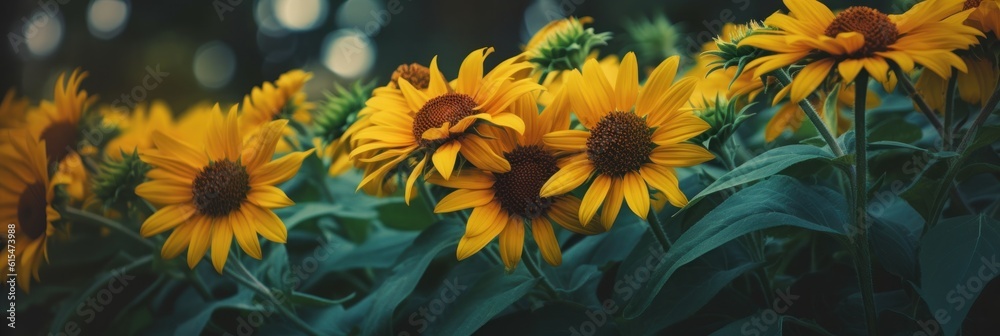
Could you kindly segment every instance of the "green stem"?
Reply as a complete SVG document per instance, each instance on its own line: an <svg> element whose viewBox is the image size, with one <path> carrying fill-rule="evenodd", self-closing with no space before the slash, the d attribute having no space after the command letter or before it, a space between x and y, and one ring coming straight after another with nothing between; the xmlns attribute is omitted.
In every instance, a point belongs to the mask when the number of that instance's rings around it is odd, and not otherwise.
<svg viewBox="0 0 1000 336"><path fill-rule="evenodd" d="M816 110L808 100L805 99L797 103L812 123L836 156L840 157L844 155L843 149L840 146L833 135ZM793 81L785 69L780 69L771 73L771 74L776 77L783 86L788 86Z"/></svg>
<svg viewBox="0 0 1000 336"><path fill-rule="evenodd" d="M185 276L192 284L198 293L204 300L209 301L213 298L208 288L199 275L194 270L190 268L185 265L181 266L184 270Z"/></svg>
<svg viewBox="0 0 1000 336"><path fill-rule="evenodd" d="M553 298L558 298L559 295L554 286L541 270L538 264L534 259L532 253L525 248L523 255L523 262L527 269L535 278L539 279L539 283L548 294Z"/></svg>
<svg viewBox="0 0 1000 336"><path fill-rule="evenodd" d="M230 267L224 268L224 273L243 285L253 290L273 303L280 313L292 322L299 330L308 335L322 335L322 333L315 330L304 321L300 319L297 315L284 306L282 302L275 297L273 293L250 273L238 258L231 258L231 264L236 267ZM234 272L233 268L237 269Z"/></svg>
<svg viewBox="0 0 1000 336"><path fill-rule="evenodd" d="M931 124L933 125L940 135L944 135L944 127L941 122L934 113L933 110L920 94L917 91L914 85L910 80L909 76L897 65L893 62L889 62L891 69L895 74L899 82L913 102L917 105L918 109L922 112Z"/></svg>
<svg viewBox="0 0 1000 336"><path fill-rule="evenodd" d="M647 216L647 220L655 238L662 248L664 252L668 251L672 245L672 243L669 239L664 230L654 208L651 205L649 212Z"/></svg>
<svg viewBox="0 0 1000 336"><path fill-rule="evenodd" d="M983 106L980 113L970 126L969 130L966 133L958 147L958 152L961 154L971 143L979 127L983 125L988 117L992 114L997 107L998 103L1000 103L1000 86L998 86L989 99Z"/></svg>
<svg viewBox="0 0 1000 336"><path fill-rule="evenodd" d="M953 66L952 71L953 74L948 81L945 102L944 122L943 129L943 146L944 150L950 150L953 139L954 110L955 102L955 95L957 91L957 82L958 72Z"/></svg>
<svg viewBox="0 0 1000 336"><path fill-rule="evenodd" d="M125 227L119 223L101 216L78 209L70 207L64 208L64 213L75 219L100 225L122 233L136 241L156 251L157 247L150 241L143 238L135 232Z"/></svg>
<svg viewBox="0 0 1000 336"><path fill-rule="evenodd" d="M869 335L877 335L877 324L872 277L872 265L869 242L867 218L867 195L868 191L867 174L867 149L866 102L868 78L868 73L862 70L855 79L855 95L854 110L856 145L855 151L856 155L855 176L856 180L855 193L855 220L858 236L855 242L857 254L857 268Z"/></svg>

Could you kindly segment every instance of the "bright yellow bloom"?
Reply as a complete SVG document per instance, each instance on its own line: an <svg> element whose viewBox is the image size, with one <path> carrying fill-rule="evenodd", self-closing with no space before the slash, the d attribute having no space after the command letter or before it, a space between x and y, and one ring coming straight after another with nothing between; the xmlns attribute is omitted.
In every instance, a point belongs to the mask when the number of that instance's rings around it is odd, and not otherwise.
<svg viewBox="0 0 1000 336"><path fill-rule="evenodd" d="M15 250L17 281L20 287L27 292L30 291L31 279L39 280L39 268L43 259L48 260L46 245L48 237L55 232L52 222L60 219L60 214L52 208L53 190L48 177L45 143L39 143L27 133L19 130L5 130L0 133L0 172L4 177L3 186L0 190L0 222L15 225L16 250Z"/></svg>
<svg viewBox="0 0 1000 336"><path fill-rule="evenodd" d="M71 198L78 201L85 198L87 180L86 173L79 154L80 149L89 148L81 145L82 136L79 126L82 115L93 102L94 97L88 97L87 91L80 91L80 85L82 81L89 74L76 69L65 82L65 74L60 75L57 81L54 96L54 102L42 101L38 107L27 114L27 125L33 137L42 143L46 143L46 152L48 156L48 162L60 166L52 178L55 184L66 184Z"/></svg>
<svg viewBox="0 0 1000 336"><path fill-rule="evenodd" d="M294 152L272 161L276 146L287 123L284 119L266 123L250 137L244 137L239 131L235 105L224 118L217 104L213 109L209 133L202 143L194 145L179 141L160 132L155 132L152 137L157 149L140 155L143 160L155 168L146 174L150 181L137 186L135 193L161 208L143 223L140 232L145 238L174 229L160 251L164 259L175 258L187 247L187 264L194 269L211 245L212 264L218 272L222 272L234 235L240 247L250 256L260 260L262 254L257 234L273 242L284 243L287 238L287 229L271 209L290 206L294 203L275 185L294 177L304 158L314 151Z"/></svg>
<svg viewBox="0 0 1000 336"><path fill-rule="evenodd" d="M499 235L501 257L507 270L514 269L520 260L524 241L525 226L529 225L543 258L554 267L562 263L561 251L551 225L552 220L570 231L585 234L596 234L604 231L600 225L581 225L577 215L581 200L571 195L557 195L549 197L539 197L540 188L558 170L555 152L542 144L543 135L556 130L566 130L569 126L569 103L565 94L560 93L554 102L539 117L537 104L532 96L524 96L512 105L515 111L525 122L525 130L522 135L510 130L497 130L490 133L498 139L489 143L510 162L510 170L504 172L466 167L446 180L436 173L429 178L429 182L451 188L459 189L444 197L436 206L434 211L440 213L473 208L466 227L466 231L457 248L457 258L463 260L478 252Z"/></svg>
<svg viewBox="0 0 1000 336"><path fill-rule="evenodd" d="M508 161L490 149L488 141L475 133L481 133L481 127L497 126L510 128L522 133L525 123L516 115L508 111L508 107L521 96L541 88L530 78L520 79L515 77L525 76L531 66L517 58L506 60L484 76L483 61L494 49L485 48L474 51L467 56L460 67L459 75L452 89L438 69L436 56L431 62L429 84L426 92L419 91L405 77L397 80L404 100L394 95L375 95L366 104L380 110L370 117L372 125L358 131L354 138L368 142L354 149L350 156L357 159L363 155L373 155L359 161L375 163L358 186L360 190L370 183L381 184L395 171L411 171L404 192L407 203L415 196L415 182L431 165L446 179L450 179L460 152L464 159L481 168L507 172L511 168ZM409 158L416 163L412 167Z"/></svg>
<svg viewBox="0 0 1000 336"><path fill-rule="evenodd" d="M153 101L150 105L139 104L128 114L112 111L110 107L106 107L104 121L107 125L118 129L119 133L116 137L105 144L105 154L117 161L122 159L122 153L131 154L135 149L141 153L155 147L151 135L155 130L175 138L182 138L184 133L193 130L179 130L175 128L172 111L163 101Z"/></svg>
<svg viewBox="0 0 1000 336"><path fill-rule="evenodd" d="M13 88L8 90L0 104L0 129L18 128L22 127L25 120L25 116L29 103L27 99L22 97L18 98L15 90Z"/></svg>
<svg viewBox="0 0 1000 336"><path fill-rule="evenodd" d="M979 30L962 24L972 11L962 11L963 0L929 0L919 3L902 15L887 15L868 7L851 7L835 15L829 8L815 0L784 0L790 14L773 14L765 21L766 25L782 29L768 34L757 34L744 39L741 44L772 51L777 54L761 57L751 62L750 66L757 66L756 76L761 76L808 58L810 62L797 73L789 89L793 103L803 100L825 81L835 67L843 83L851 83L862 69L889 89L895 84L895 78L890 74L889 61L893 61L908 73L918 64L945 78L950 77L952 67L966 73L967 65L953 52L977 43L977 36L983 36Z"/></svg>
<svg viewBox="0 0 1000 336"><path fill-rule="evenodd" d="M692 166L712 159L714 156L701 146L684 142L709 129L709 125L691 111L683 109L692 93L697 80L693 78L683 78L673 84L680 58L675 56L667 59L656 67L643 87L639 88L636 56L630 51L623 60L614 86L605 78L596 61L591 60L585 64L582 75L575 72L569 76L569 98L580 121L589 131L574 130L556 131L543 136L544 143L568 156L559 162L560 170L547 181L541 190L541 197L550 197L567 193L593 178L580 207L579 216L582 223L589 223L603 203L601 222L606 228L610 228L618 214L624 198L632 212L645 219L650 207L650 187L662 193L671 204L680 207L687 203L687 198L680 189L674 168Z"/></svg>
<svg viewBox="0 0 1000 336"><path fill-rule="evenodd" d="M546 88L539 96L538 103L543 106L549 106L555 98L555 93L559 92L565 85L564 74L570 72L570 70L556 70L549 73L541 84ZM620 62L618 56L613 54L603 57L598 61L606 77L612 82L616 81ZM597 59L597 53L593 53L586 59ZM535 76L540 78L541 74L539 71Z"/></svg>
<svg viewBox="0 0 1000 336"><path fill-rule="evenodd" d="M250 93L244 97L241 114L239 118L240 132L245 136L251 136L254 130L271 121L284 118L289 118L294 121L303 124L311 123L311 116L310 112L314 105L305 101L306 95L302 90L306 82L312 78L312 74L301 70L292 70L281 75L274 83L265 82L259 87L254 87ZM293 146L281 138L277 152L284 153L290 152ZM286 127L283 134L295 139L293 129Z"/></svg>

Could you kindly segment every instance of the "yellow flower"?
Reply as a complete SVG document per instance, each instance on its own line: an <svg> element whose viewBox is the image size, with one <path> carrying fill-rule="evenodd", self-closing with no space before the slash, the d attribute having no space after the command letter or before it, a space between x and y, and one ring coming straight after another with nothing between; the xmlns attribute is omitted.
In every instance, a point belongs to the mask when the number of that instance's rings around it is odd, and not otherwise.
<svg viewBox="0 0 1000 336"><path fill-rule="evenodd" d="M259 87L254 87L250 93L244 97L242 112L239 119L240 131L244 136L250 136L254 130L271 121L284 118L289 118L294 121L303 124L310 124L312 116L310 112L314 105L305 101L306 95L302 90L306 82L312 78L312 74L301 70L292 70L281 75L274 83L265 82ZM290 152L293 146L281 138L277 152L284 153ZM293 129L287 128L282 133L295 139Z"/></svg>
<svg viewBox="0 0 1000 336"><path fill-rule="evenodd" d="M87 91L79 91L81 82L89 74L76 69L70 76L68 80L64 82L65 74L59 76L56 85L53 102L44 101L35 109L29 112L27 116L27 125L33 137L41 143L45 143L49 163L59 165L58 170L52 178L55 184L66 184L71 198L78 201L84 200L87 181L85 170L78 150L89 146L79 147L82 136L79 125L83 113L93 101L93 97L88 97Z"/></svg>
<svg viewBox="0 0 1000 336"><path fill-rule="evenodd" d="M0 104L0 129L21 128L25 120L25 115L29 103L26 98L18 98L15 90L13 88L8 90Z"/></svg>
<svg viewBox="0 0 1000 336"><path fill-rule="evenodd" d="M889 89L895 84L895 78L890 74L889 61L893 61L908 73L917 63L945 78L950 77L952 66L966 73L967 65L953 52L977 43L977 36L983 36L978 30L962 24L972 11L962 11L963 0L930 0L919 3L902 15L887 15L869 7L857 6L849 8L835 15L829 8L815 0L784 0L790 14L773 14L765 21L766 25L782 29L766 34L758 34L745 38L741 44L772 51L777 54L757 58L748 65L757 67L756 76L761 76L808 58L810 62L797 73L789 89L793 103L803 100L823 82L835 67L843 83L851 83L862 69Z"/></svg>
<svg viewBox="0 0 1000 336"><path fill-rule="evenodd" d="M589 223L603 203L601 222L607 229L614 223L624 198L632 212L645 219L650 207L650 187L664 194L671 204L679 207L687 204L687 198L680 189L674 168L695 165L712 159L713 155L700 146L684 142L708 129L709 125L693 113L682 108L688 101L698 80L686 77L673 84L680 58L675 56L667 59L656 67L643 87L639 88L636 56L630 51L623 60L614 86L605 78L596 61L587 61L581 74L574 72L569 75L569 98L580 121L589 131L569 130L552 132L543 137L546 145L561 151L568 157L560 161L560 170L547 181L541 190L541 197L549 197L567 193L594 177L582 201L579 216L582 223Z"/></svg>
<svg viewBox="0 0 1000 336"><path fill-rule="evenodd" d="M475 133L481 133L481 126L495 126L511 128L519 132L524 131L524 122L516 115L508 111L508 106L521 96L540 88L532 78L518 79L514 76L525 76L531 65L514 58L506 60L484 76L483 59L494 50L487 48L474 51L467 56L460 67L459 75L452 89L438 70L436 57L431 61L429 83L426 92L420 91L404 78L397 79L403 96L375 94L366 104L380 110L371 116L371 126L359 130L353 138L368 142L352 150L351 157L356 159L367 153L374 155L360 161L374 163L366 173L358 188L365 188L369 183L382 184L394 172L415 161L404 192L407 203L415 194L415 182L431 165L446 179L450 179L459 154L477 167L499 171L510 170L510 163L491 149L487 141Z"/></svg>
<svg viewBox="0 0 1000 336"><path fill-rule="evenodd" d="M53 190L48 178L45 142L39 143L27 133L19 130L5 130L0 133L0 171L4 176L4 185L0 190L0 219L3 223L15 225L16 248L15 255L17 263L15 272L7 272L17 274L17 282L24 291L30 291L31 279L39 280L38 270L43 259L48 260L46 246L48 237L55 232L52 222L60 219L60 214L52 208Z"/></svg>
<svg viewBox="0 0 1000 336"><path fill-rule="evenodd" d="M122 152L129 154L136 150L141 153L155 147L151 135L155 130L176 138L181 137L183 132L189 132L193 130L176 130L171 110L163 101L155 101L148 105L139 104L127 115L114 112L105 113L105 123L118 129L120 133L113 139L106 143L104 153L116 161L122 160Z"/></svg>
<svg viewBox="0 0 1000 336"><path fill-rule="evenodd" d="M562 70L560 71L553 71L549 73L541 84L546 88L539 96L538 103L543 106L549 106L555 98L555 93L561 90L565 83L564 74L572 70ZM606 77L612 82L616 80L620 62L618 56L613 54L603 57L598 61ZM598 56L596 52L587 57L587 59L597 59ZM542 72L537 72L536 77L540 78Z"/></svg>
<svg viewBox="0 0 1000 336"><path fill-rule="evenodd" d="M293 177L300 167L303 159L314 150L291 153L271 162L277 143L288 120L279 120L266 123L255 134L244 141L239 131L235 105L224 118L217 104L213 109L210 130L203 142L196 146L179 141L156 131L152 138L158 149L141 155L143 160L155 168L146 174L150 181L140 185L135 189L136 194L161 207L143 223L139 233L148 237L173 229L160 252L165 259L175 258L187 247L187 264L194 269L211 245L212 264L218 272L222 272L234 235L240 247L250 256L259 259L263 256L257 234L271 241L283 243L287 240L287 229L271 209L290 206L294 203L275 185Z"/></svg>
<svg viewBox="0 0 1000 336"><path fill-rule="evenodd" d="M1000 37L1000 0L966 0L962 9L974 9L966 22L966 24L976 28L985 33L993 33L994 38Z"/></svg>
<svg viewBox="0 0 1000 336"><path fill-rule="evenodd" d="M970 54L962 54L962 60L970 66L968 73L957 73L957 86L959 97L964 101L979 106L985 104L997 86L997 79L1000 75L1000 68L990 60L983 58L989 56ZM915 85L919 94L923 97L930 107L943 114L945 110L946 95L948 80L943 78L932 72L924 71L920 76Z"/></svg>
<svg viewBox="0 0 1000 336"><path fill-rule="evenodd" d="M441 213L473 208L466 227L466 231L457 248L457 258L462 260L476 253L499 236L501 257L508 271L515 268L521 257L526 225L530 225L535 240L544 259L553 266L561 265L561 252L551 224L552 220L567 229L582 234L593 234L604 232L600 225L585 226L580 224L577 214L581 200L571 195L557 195L549 197L539 197L540 188L558 169L554 151L542 145L542 135L553 131L569 129L569 104L565 94L558 94L555 102L539 116L537 104L532 96L524 96L512 105L515 111L525 122L525 130L522 136L511 130L497 130L491 133L498 140L491 142L510 164L510 171L496 171L466 167L446 180L438 174L431 175L427 182L458 189L442 199L435 207L435 212Z"/></svg>

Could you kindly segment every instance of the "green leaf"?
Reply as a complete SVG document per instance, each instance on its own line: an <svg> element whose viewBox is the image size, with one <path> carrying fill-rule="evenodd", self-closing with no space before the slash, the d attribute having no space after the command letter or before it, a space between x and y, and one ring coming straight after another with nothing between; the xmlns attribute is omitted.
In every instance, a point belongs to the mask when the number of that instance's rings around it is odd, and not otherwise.
<svg viewBox="0 0 1000 336"><path fill-rule="evenodd" d="M896 141L876 141L868 144L868 150L872 151L877 150L888 150L901 149L924 152L927 152L927 149L922 148L909 144Z"/></svg>
<svg viewBox="0 0 1000 336"><path fill-rule="evenodd" d="M889 191L881 191L876 193L870 198L871 202L868 209L868 213L872 220L870 228L872 245L876 258L887 271L907 281L916 282L917 278L917 270L916 263L917 257L918 241L925 222L922 216L906 202L898 198Z"/></svg>
<svg viewBox="0 0 1000 336"><path fill-rule="evenodd" d="M869 126L868 134L870 143L885 141L892 141L904 143L913 143L919 141L922 137L923 132L920 127L912 123L906 121L903 116L898 116L881 121Z"/></svg>
<svg viewBox="0 0 1000 336"><path fill-rule="evenodd" d="M291 207L285 208L275 211L282 219L288 229L291 230L297 225L307 220L324 216L331 216L344 218L365 219L372 219L376 217L377 213L369 209L365 209L356 207L352 207L342 204L334 204L322 202L307 202L297 204Z"/></svg>
<svg viewBox="0 0 1000 336"><path fill-rule="evenodd" d="M752 182L774 175L795 164L810 160L822 160L830 163L834 158L833 154L823 149L808 145L789 145L770 150L750 160L721 177L690 200L688 204L684 209L688 208L710 194L733 187Z"/></svg>
<svg viewBox="0 0 1000 336"><path fill-rule="evenodd" d="M938 320L945 335L955 335L961 327L964 320L983 287L1000 273L1000 265L997 254L1000 253L1000 222L982 215L975 216L964 216L942 220L922 238L919 256L921 271L921 295L927 304L932 316Z"/></svg>
<svg viewBox="0 0 1000 336"><path fill-rule="evenodd" d="M664 286L650 306L639 318L628 322L626 334L651 334L684 320L694 314L715 297L717 293L734 279L749 270L756 268L761 264L752 262L740 244L732 242L720 248L712 251L695 261L680 268L674 276ZM646 235L629 257L619 267L614 289L616 303L628 302L634 292L635 287L631 284L639 284L649 280L649 267L656 264L663 256L662 250L651 235Z"/></svg>
<svg viewBox="0 0 1000 336"><path fill-rule="evenodd" d="M302 292L292 291L291 302L296 305L303 305L325 307L330 306L339 305L352 299L355 297L355 292L343 298L334 300L325 298Z"/></svg>
<svg viewBox="0 0 1000 336"><path fill-rule="evenodd" d="M956 176L955 180L960 182L968 179L979 174L996 173L1000 172L1000 165L997 165L989 163L973 163L966 166L961 168L961 169Z"/></svg>
<svg viewBox="0 0 1000 336"><path fill-rule="evenodd" d="M787 317L786 316L777 314L773 311L762 311L755 314L733 322L714 332L710 336L752 335L759 336L779 336L783 335L782 329L784 321Z"/></svg>
<svg viewBox="0 0 1000 336"><path fill-rule="evenodd" d="M422 230L434 223L435 217L426 210L434 206L428 207L425 193L420 193L419 197L411 202L411 205L407 205L401 198L398 202L387 203L382 205L377 208L379 220L388 227L400 230Z"/></svg>
<svg viewBox="0 0 1000 336"><path fill-rule="evenodd" d="M644 312L674 273L681 267L722 245L748 233L779 226L791 226L814 231L843 235L848 221L844 209L848 208L843 196L825 187L806 186L794 178L779 175L737 192L681 235L652 273L650 282L638 289L634 299L627 304L624 312L625 318L635 318Z"/></svg>
<svg viewBox="0 0 1000 336"><path fill-rule="evenodd" d="M463 225L452 221L441 221L431 226L417 237L411 246L407 248L397 261L390 274L376 290L370 294L374 299L371 310L363 322L362 329L365 335L388 334L393 321L393 313L397 306L413 291L424 272L433 259L444 250L454 250L464 230Z"/></svg>
<svg viewBox="0 0 1000 336"><path fill-rule="evenodd" d="M477 282L465 291L462 284L453 284L454 296L452 297L442 292L440 297L434 300L440 300L446 304L446 308L434 323L430 323L424 334L431 335L471 335L490 320L532 290L538 281L520 267L511 274L506 274L502 268L497 267L481 276ZM454 302L447 302L450 298Z"/></svg>
<svg viewBox="0 0 1000 336"><path fill-rule="evenodd" d="M823 116L827 128L836 135L838 128L838 120L840 104L839 101L839 93L841 89L841 86L838 82L828 94L826 99L824 102L824 107L823 111L826 111Z"/></svg>
<svg viewBox="0 0 1000 336"><path fill-rule="evenodd" d="M966 155L980 148L992 145L1000 140L1000 126L982 126L978 130L973 139L966 149L964 154Z"/></svg>

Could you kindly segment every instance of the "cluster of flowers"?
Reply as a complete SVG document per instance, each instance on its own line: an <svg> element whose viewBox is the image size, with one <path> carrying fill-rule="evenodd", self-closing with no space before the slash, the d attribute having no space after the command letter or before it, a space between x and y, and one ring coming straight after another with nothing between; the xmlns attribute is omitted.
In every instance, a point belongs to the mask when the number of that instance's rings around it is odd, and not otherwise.
<svg viewBox="0 0 1000 336"><path fill-rule="evenodd" d="M900 82L933 124L946 109L949 81L956 81L961 100L988 107L999 75L995 46L1000 25L998 1L927 0L898 15L887 15L869 7L851 7L836 13L815 0L785 0L789 13L775 13L763 22L727 27L717 40L704 46L703 55L687 72L679 70L681 59L674 55L641 72L635 53L599 58L596 49L611 37L585 27L590 18L555 20L535 35L520 53L487 70L483 63L493 48L474 49L461 63L458 75L450 79L439 70L438 59L399 66L385 85L360 84L335 90L323 104L314 107L300 90L311 75L297 70L282 75L274 84L265 83L225 113L218 107L198 106L176 118L160 103L139 107L128 115L102 107L94 123L84 113L94 100L78 88L86 73L73 73L65 86L61 77L53 100L33 107L10 91L1 105L3 128L0 162L6 175L18 180L1 188L3 221L19 223L21 274L36 274L54 225L60 218L83 216L94 199L106 209L127 212L148 201L155 209L139 231L145 238L173 230L162 246L163 258L176 258L186 247L188 265L193 268L211 247L211 263L222 273L233 238L250 257L262 258L258 235L278 243L286 241L286 228L271 210L293 204L276 185L293 177L306 157L314 152L328 162L331 176L355 167L365 174L357 189L378 197L396 194L398 185L407 203L422 193L432 200L434 188L455 189L434 204L435 213L470 211L457 252L458 259L468 258L499 237L500 255L507 269L516 268L524 249L525 231L529 229L543 259L553 266L561 264L561 254L552 223L577 234L598 235L611 229L625 204L633 214L654 224L658 210L668 204L683 208L688 200L679 185L676 168L693 166L716 158L709 143L725 137L736 121L733 106L747 106L770 87L781 88L769 101L781 107L762 132L767 142L778 138L785 130L797 130L808 114L802 108L817 106L819 132L843 133L851 127L843 111L855 103L856 87L868 88L868 75L891 91ZM113 124L116 135L104 143L79 146L83 127ZM869 107L879 105L878 99L867 99Z"/></svg>

